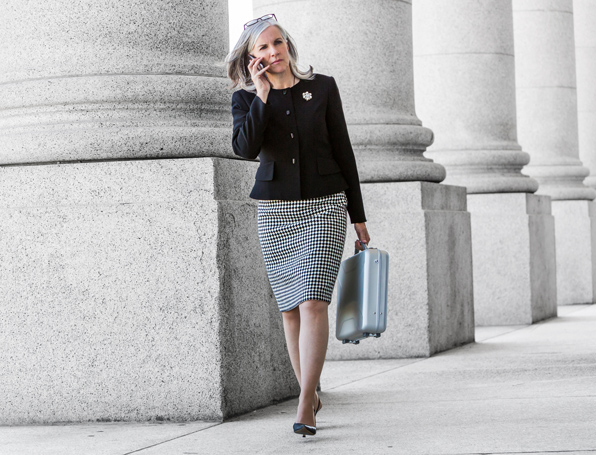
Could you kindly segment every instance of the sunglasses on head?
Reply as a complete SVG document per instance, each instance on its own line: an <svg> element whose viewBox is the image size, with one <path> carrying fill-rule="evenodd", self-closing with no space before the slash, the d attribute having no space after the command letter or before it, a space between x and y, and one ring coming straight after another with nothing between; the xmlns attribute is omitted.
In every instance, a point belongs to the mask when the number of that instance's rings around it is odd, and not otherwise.
<svg viewBox="0 0 596 455"><path fill-rule="evenodd" d="M275 14L268 14L256 19L254 19L244 24L244 29L246 29L246 28L256 24L261 21L265 21L265 20L273 18L274 19L277 21Z"/></svg>

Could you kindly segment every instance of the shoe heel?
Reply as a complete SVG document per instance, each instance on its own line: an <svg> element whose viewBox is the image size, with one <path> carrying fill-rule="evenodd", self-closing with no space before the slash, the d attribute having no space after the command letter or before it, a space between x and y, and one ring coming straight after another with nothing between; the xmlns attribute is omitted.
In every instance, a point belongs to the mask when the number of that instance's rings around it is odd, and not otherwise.
<svg viewBox="0 0 596 455"><path fill-rule="evenodd" d="M299 434L301 434L304 438L308 435L313 436L316 434L316 427L311 426L299 423L294 423L293 425L293 429L294 433Z"/></svg>

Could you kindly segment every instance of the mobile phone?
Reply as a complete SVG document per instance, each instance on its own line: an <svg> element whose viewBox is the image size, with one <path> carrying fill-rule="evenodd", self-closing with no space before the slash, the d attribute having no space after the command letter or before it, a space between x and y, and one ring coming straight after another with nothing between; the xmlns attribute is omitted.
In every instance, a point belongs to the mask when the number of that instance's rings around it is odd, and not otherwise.
<svg viewBox="0 0 596 455"><path fill-rule="evenodd" d="M262 70L264 67L264 66L261 61L261 63L258 64L258 70ZM251 61L252 60L256 58L256 57L251 54L248 54Z"/></svg>

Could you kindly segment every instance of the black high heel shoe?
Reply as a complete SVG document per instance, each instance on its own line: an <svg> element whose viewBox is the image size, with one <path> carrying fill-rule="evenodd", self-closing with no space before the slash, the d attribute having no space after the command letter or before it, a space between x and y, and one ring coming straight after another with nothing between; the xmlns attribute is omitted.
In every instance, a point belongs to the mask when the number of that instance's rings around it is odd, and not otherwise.
<svg viewBox="0 0 596 455"><path fill-rule="evenodd" d="M299 423L294 423L293 425L293 429L294 433L298 434L302 434L305 438L307 434L308 435L312 436L316 434L316 428L317 427Z"/></svg>

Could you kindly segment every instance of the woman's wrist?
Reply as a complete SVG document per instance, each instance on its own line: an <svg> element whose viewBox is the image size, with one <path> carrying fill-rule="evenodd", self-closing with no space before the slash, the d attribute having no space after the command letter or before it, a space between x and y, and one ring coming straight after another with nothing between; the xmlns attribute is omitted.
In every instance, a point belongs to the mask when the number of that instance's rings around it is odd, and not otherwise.
<svg viewBox="0 0 596 455"><path fill-rule="evenodd" d="M262 101L265 105L267 103L268 95L268 93L261 92L257 91L257 95Z"/></svg>

